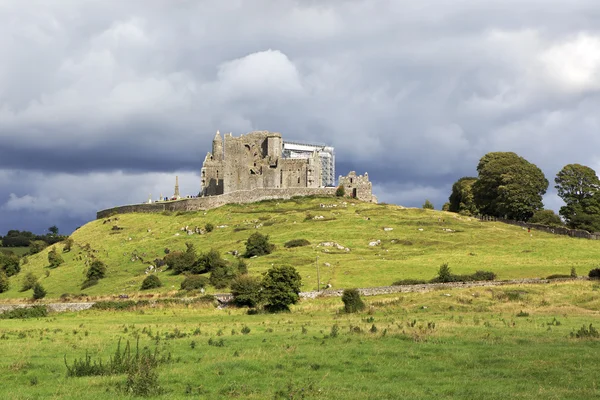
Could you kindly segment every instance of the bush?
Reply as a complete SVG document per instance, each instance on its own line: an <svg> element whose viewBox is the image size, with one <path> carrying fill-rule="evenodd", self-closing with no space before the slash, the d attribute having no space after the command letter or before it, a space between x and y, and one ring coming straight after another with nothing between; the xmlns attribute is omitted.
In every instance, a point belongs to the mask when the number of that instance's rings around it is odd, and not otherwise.
<svg viewBox="0 0 600 400"><path fill-rule="evenodd" d="M11 253L7 254L0 252L0 270L4 270L4 271L8 277L18 274L20 271L20 261L17 255Z"/></svg>
<svg viewBox="0 0 600 400"><path fill-rule="evenodd" d="M576 278L578 277L575 267L572 267L570 273L570 277L572 278Z"/></svg>
<svg viewBox="0 0 600 400"><path fill-rule="evenodd" d="M293 267L289 266L275 266L268 270L263 278L262 283L263 290L262 295L266 304L265 307L268 311L275 312L289 310L289 305L297 303L299 299L299 294L301 286L301 277Z"/></svg>
<svg viewBox="0 0 600 400"><path fill-rule="evenodd" d="M186 243L186 252L176 251L170 252L163 258L168 267L172 270L174 274L179 274L185 272L199 273L198 272L194 272L197 261L197 258L194 246L190 243Z"/></svg>
<svg viewBox="0 0 600 400"><path fill-rule="evenodd" d="M36 283L33 287L33 298L34 300L38 300L43 298L45 297L47 293L46 291L40 283Z"/></svg>
<svg viewBox="0 0 600 400"><path fill-rule="evenodd" d="M192 273L199 274L212 271L228 266L228 262L222 258L220 253L216 249L212 249L207 253L203 253L201 254L191 270Z"/></svg>
<svg viewBox="0 0 600 400"><path fill-rule="evenodd" d="M37 282L37 278L32 272L28 272L23 279L22 284L21 290L19 291L23 292L29 290L33 288Z"/></svg>
<svg viewBox="0 0 600 400"><path fill-rule="evenodd" d="M246 244L246 250L245 257L250 258L248 257L259 256L269 254L273 251L275 246L269 242L269 237L258 232L255 232L247 239Z"/></svg>
<svg viewBox="0 0 600 400"><path fill-rule="evenodd" d="M422 207L424 209L434 209L434 205L429 201L431 200L426 199L425 202Z"/></svg>
<svg viewBox="0 0 600 400"><path fill-rule="evenodd" d="M162 284L157 275L151 274L146 277L142 283L141 288L141 290L146 290L151 289L158 288L162 286Z"/></svg>
<svg viewBox="0 0 600 400"><path fill-rule="evenodd" d="M234 297L233 303L238 306L257 307L260 302L260 296L261 282L259 278L257 277L245 275L239 275L231 282L231 292Z"/></svg>
<svg viewBox="0 0 600 400"><path fill-rule="evenodd" d="M0 319L18 319L35 318L46 317L48 314L47 306L37 305L36 306L19 308L14 309L0 314Z"/></svg>
<svg viewBox="0 0 600 400"><path fill-rule="evenodd" d="M53 247L48 253L48 257L49 267L52 268L56 268L61 265L64 261L61 255L57 252L56 247Z"/></svg>
<svg viewBox="0 0 600 400"><path fill-rule="evenodd" d="M208 283L208 278L198 275L188 275L183 281L180 286L181 290L194 290L201 289L205 288Z"/></svg>
<svg viewBox="0 0 600 400"><path fill-rule="evenodd" d="M87 279L82 283L81 288L81 290L97 285L100 282L96 279Z"/></svg>
<svg viewBox="0 0 600 400"><path fill-rule="evenodd" d="M427 284L428 282L424 280L414 279L404 279L396 281L391 285L395 286L404 285L412 285Z"/></svg>
<svg viewBox="0 0 600 400"><path fill-rule="evenodd" d="M35 241L31 241L29 248L29 254L32 255L36 254L40 252L48 246L48 245L45 241L41 240L33 240Z"/></svg>
<svg viewBox="0 0 600 400"><path fill-rule="evenodd" d="M341 185L337 187L335 194L337 197L341 197L345 196L345 189L343 185Z"/></svg>
<svg viewBox="0 0 600 400"><path fill-rule="evenodd" d="M590 279L600 279L600 268L595 268L591 270L590 270L588 275Z"/></svg>
<svg viewBox="0 0 600 400"><path fill-rule="evenodd" d="M2 293L8 291L10 287L10 285L8 277L4 271L5 270L0 269L0 293Z"/></svg>
<svg viewBox="0 0 600 400"><path fill-rule="evenodd" d="M86 280L96 280L96 281L105 277L107 269L105 264L101 261L100 260L96 260L91 263L91 264L86 274Z"/></svg>
<svg viewBox="0 0 600 400"><path fill-rule="evenodd" d="M447 263L443 263L439 268L437 277L436 277L430 281L433 283L440 283L453 282L455 281L455 277L451 272L450 268Z"/></svg>
<svg viewBox="0 0 600 400"><path fill-rule="evenodd" d="M545 279L551 280L556 279L570 279L571 277L571 275L561 274L554 274L549 276Z"/></svg>
<svg viewBox="0 0 600 400"><path fill-rule="evenodd" d="M600 334L597 329L592 326L592 324L590 324L588 328L584 325L576 332L571 332L570 336L576 338L596 338L600 337Z"/></svg>
<svg viewBox="0 0 600 400"><path fill-rule="evenodd" d="M67 238L64 242L63 252L70 252L72 248L73 243L73 239L71 238Z"/></svg>
<svg viewBox="0 0 600 400"><path fill-rule="evenodd" d="M480 270L471 275L467 275L467 276L470 280L477 281L492 281L496 279L496 274L490 271L482 271Z"/></svg>
<svg viewBox="0 0 600 400"><path fill-rule="evenodd" d="M241 258L238 258L237 265L237 270L238 274L243 275L247 274L248 272L248 266L246 262Z"/></svg>
<svg viewBox="0 0 600 400"><path fill-rule="evenodd" d="M211 271L209 281L215 288L219 289L223 289L229 285L236 275L232 267L226 263L222 264L224 265L220 265Z"/></svg>
<svg viewBox="0 0 600 400"><path fill-rule="evenodd" d="M214 229L214 225L212 223L209 223L205 224L205 231L208 233L213 231Z"/></svg>
<svg viewBox="0 0 600 400"><path fill-rule="evenodd" d="M300 247L310 245L310 243L308 240L304 239L294 239L285 243L284 246L286 248Z"/></svg>
<svg viewBox="0 0 600 400"><path fill-rule="evenodd" d="M364 310L365 305L361 298L358 289L344 289L342 296L342 301L344 304L344 308L345 312L349 313L353 313L358 312Z"/></svg>

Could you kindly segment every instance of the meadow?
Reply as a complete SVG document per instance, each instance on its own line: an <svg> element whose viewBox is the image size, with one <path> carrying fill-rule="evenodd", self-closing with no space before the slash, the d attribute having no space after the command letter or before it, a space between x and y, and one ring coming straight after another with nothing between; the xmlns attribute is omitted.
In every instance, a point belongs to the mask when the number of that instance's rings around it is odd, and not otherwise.
<svg viewBox="0 0 600 400"><path fill-rule="evenodd" d="M127 388L128 375L67 377L67 366L88 354L92 361L102 360L106 363L114 353L120 338L122 347L127 341L171 356L145 376L144 384L154 388L149 397L168 399L200 398L289 399L363 399L430 398L501 399L507 398L538 399L591 399L599 396L597 355L600 350L600 339L577 334L599 325L600 283L582 280L541 285L523 285L494 288L452 289L365 298L369 308L359 314L344 314L340 298L322 298L298 303L289 313L248 315L245 309L230 308L218 309L212 304L146 306L126 311L89 310L77 313L52 314L42 318L0 320L0 368L3 376L0 397L15 399L48 398L85 399L110 399L134 396Z"/></svg>
<svg viewBox="0 0 600 400"><path fill-rule="evenodd" d="M31 298L31 291L20 292L22 277L29 272L33 273L48 292L48 298L57 298L64 294L85 294L91 297L138 293L148 265L165 256L165 251L185 250L187 242L194 244L198 253L215 249L230 261L234 260L233 252L244 253L246 239L255 231L266 234L277 247L272 254L248 260L250 274L259 275L274 265L286 264L295 267L302 276L302 291L315 290L329 283L334 288L386 286L400 279L430 279L435 277L440 264L447 263L455 274L470 274L478 270L494 271L499 279L544 277L555 274L569 274L574 267L579 275L585 275L598 264L597 258L600 242L574 238L527 230L498 222L483 222L473 218L436 210L409 209L393 205L364 203L341 198L300 198L287 201L267 201L244 205L229 205L204 212L187 212L156 214L128 214L92 221L73 233L74 246L71 252L61 253L64 245L60 243L28 258L18 275L11 277L11 289L0 295L0 300ZM92 256L108 265L107 276L98 285L80 290L87 268L86 263ZM164 271L157 273L165 286L150 292L171 295L178 290L183 277ZM54 246L66 261L59 268L48 269L48 252ZM185 229L204 228L207 223L216 227L211 233L187 235ZM294 239L307 239L311 245L286 249L283 244ZM339 244L342 248L321 245L326 242ZM320 281L316 280L318 265Z"/></svg>

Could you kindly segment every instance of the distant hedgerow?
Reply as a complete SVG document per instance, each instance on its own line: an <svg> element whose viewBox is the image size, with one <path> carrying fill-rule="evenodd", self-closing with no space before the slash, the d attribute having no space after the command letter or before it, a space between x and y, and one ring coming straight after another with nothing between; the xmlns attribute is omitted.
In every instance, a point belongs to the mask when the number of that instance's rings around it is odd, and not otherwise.
<svg viewBox="0 0 600 400"><path fill-rule="evenodd" d="M310 243L308 240L304 239L294 239L285 243L284 246L286 248L300 247L310 245Z"/></svg>

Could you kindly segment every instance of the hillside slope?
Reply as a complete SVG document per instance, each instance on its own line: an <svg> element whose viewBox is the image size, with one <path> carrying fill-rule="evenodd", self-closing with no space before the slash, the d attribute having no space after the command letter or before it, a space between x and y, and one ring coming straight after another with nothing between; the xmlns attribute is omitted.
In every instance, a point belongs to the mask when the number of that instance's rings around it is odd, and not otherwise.
<svg viewBox="0 0 600 400"><path fill-rule="evenodd" d="M98 285L85 289L90 296L138 292L149 263L165 255L164 249L184 250L186 241L193 243L199 252L217 249L227 260L233 260L232 251L243 253L245 241L255 230L268 235L277 248L273 254L248 260L250 274L260 274L275 264L288 264L297 268L303 279L303 290L315 290L317 286L317 256L321 286L330 283L334 288L379 286L388 285L396 280L410 278L431 279L442 263L448 263L454 273L467 274L480 269L494 271L499 279L541 277L559 273L568 274L573 266L581 276L596 265L600 242L553 235L535 231L529 233L521 228L496 222L485 222L451 213L419 209L407 209L393 205L364 203L334 198L304 198L285 201L267 201L245 205L229 205L205 212L162 214L127 214L90 222L73 233L74 246L71 252L61 254L66 262L56 269L48 269L47 255L50 248L30 258L19 274L11 278L11 290L0 295L0 299L31 297L31 291L19 292L24 274L33 272L48 291L48 297L58 297L64 293L77 294L86 275L85 259L92 255L108 264L108 275ZM183 278L167 271L158 273L165 286L157 292L177 290ZM217 227L210 233L188 235L183 229L203 228L208 222ZM312 245L288 249L283 246L289 239L308 239ZM350 251L320 244L326 242L335 242ZM62 253L63 244L56 244L57 249ZM370 242L379 241L379 245L371 246Z"/></svg>

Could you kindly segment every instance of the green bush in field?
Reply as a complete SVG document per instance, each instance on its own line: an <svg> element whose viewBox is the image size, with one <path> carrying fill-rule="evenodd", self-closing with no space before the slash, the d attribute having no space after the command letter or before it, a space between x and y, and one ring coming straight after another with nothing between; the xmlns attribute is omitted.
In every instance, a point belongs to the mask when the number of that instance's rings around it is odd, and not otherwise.
<svg viewBox="0 0 600 400"><path fill-rule="evenodd" d="M238 258L237 265L237 270L238 274L243 275L248 274L248 265L242 258Z"/></svg>
<svg viewBox="0 0 600 400"><path fill-rule="evenodd" d="M208 280L206 277L198 275L188 275L181 284L181 290L196 290L205 288L208 284Z"/></svg>
<svg viewBox="0 0 600 400"><path fill-rule="evenodd" d="M209 281L214 287L218 289L222 289L230 285L231 281L235 278L236 274L235 271L228 263L224 262L216 267L211 271Z"/></svg>
<svg viewBox="0 0 600 400"><path fill-rule="evenodd" d="M285 311L289 310L289 306L298 302L301 285L301 277L293 267L289 266L275 266L268 270L264 276L262 282L263 291L262 292L262 297L265 303L265 309L272 312Z"/></svg>
<svg viewBox="0 0 600 400"><path fill-rule="evenodd" d="M205 224L205 231L208 233L213 231L214 229L214 225L212 223L209 223Z"/></svg>
<svg viewBox="0 0 600 400"><path fill-rule="evenodd" d="M40 283L38 281L33 287L33 298L34 300L38 300L43 298L45 297L47 293L46 291Z"/></svg>
<svg viewBox="0 0 600 400"><path fill-rule="evenodd" d="M44 317L48 315L48 311L46 307L47 306L37 305L36 306L28 307L17 308L0 314L0 319L18 319L37 318Z"/></svg>
<svg viewBox="0 0 600 400"><path fill-rule="evenodd" d="M270 254L274 250L275 246L269 242L269 237L258 232L254 232L247 240L246 243L246 251L244 255L245 257L249 258L254 256L258 256Z"/></svg>
<svg viewBox="0 0 600 400"><path fill-rule="evenodd" d="M18 274L20 271L20 261L18 256L12 253L6 254L0 251L0 270L4 271L8 277Z"/></svg>
<svg viewBox="0 0 600 400"><path fill-rule="evenodd" d="M310 243L308 240L304 239L294 239L285 243L284 246L285 248L289 248L305 246L310 245Z"/></svg>
<svg viewBox="0 0 600 400"><path fill-rule="evenodd" d="M239 275L231 282L231 292L234 297L233 301L235 305L239 306L256 307L260 304L261 282L258 277L246 275Z"/></svg>
<svg viewBox="0 0 600 400"><path fill-rule="evenodd" d="M590 270L588 275L590 279L600 279L600 268L595 268L591 270Z"/></svg>
<svg viewBox="0 0 600 400"><path fill-rule="evenodd" d="M141 288L141 290L146 290L151 289L158 288L162 286L162 284L157 275L151 274L146 277L142 283Z"/></svg>
<svg viewBox="0 0 600 400"><path fill-rule="evenodd" d="M73 243L73 239L72 238L68 238L62 243L64 243L63 252L70 252L72 248Z"/></svg>
<svg viewBox="0 0 600 400"><path fill-rule="evenodd" d="M343 185L341 185L337 187L335 194L338 197L343 197L345 194L345 189Z"/></svg>
<svg viewBox="0 0 600 400"><path fill-rule="evenodd" d="M342 301L344 304L344 308L345 312L349 313L353 313L358 312L364 310L365 305L361 298L358 290L353 288L354 289L344 289L342 296Z"/></svg>
<svg viewBox="0 0 600 400"><path fill-rule="evenodd" d="M407 285L412 285L425 284L429 283L425 280L413 279L402 279L394 282L392 285L396 286Z"/></svg>
<svg viewBox="0 0 600 400"><path fill-rule="evenodd" d="M169 269L170 269L176 274L187 272L197 273L199 272L194 272L197 261L197 257L195 249L192 243L186 243L186 252L176 251L170 252L163 258Z"/></svg>
<svg viewBox="0 0 600 400"><path fill-rule="evenodd" d="M37 282L37 277L31 272L29 272L23 277L21 290L19 291L23 292L29 290L33 288Z"/></svg>
<svg viewBox="0 0 600 400"><path fill-rule="evenodd" d="M10 285L8 277L4 271L5 270L0 269L0 293L2 293L8 291L10 287Z"/></svg>
<svg viewBox="0 0 600 400"><path fill-rule="evenodd" d="M101 261L100 260L96 260L91 263L91 264L86 274L86 279L89 280L97 280L102 279L105 277L107 269L106 265Z"/></svg>
<svg viewBox="0 0 600 400"><path fill-rule="evenodd" d="M64 261L61 255L57 252L56 247L53 247L48 253L48 257L49 267L52 268L56 268L61 265Z"/></svg>
<svg viewBox="0 0 600 400"><path fill-rule="evenodd" d="M216 249L211 249L206 253L202 253L198 258L191 271L192 273L199 274L213 271L228 266L228 262L222 258L220 253Z"/></svg>

